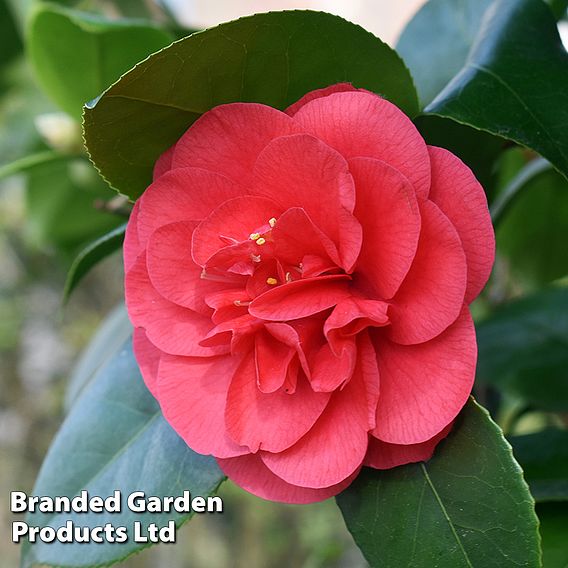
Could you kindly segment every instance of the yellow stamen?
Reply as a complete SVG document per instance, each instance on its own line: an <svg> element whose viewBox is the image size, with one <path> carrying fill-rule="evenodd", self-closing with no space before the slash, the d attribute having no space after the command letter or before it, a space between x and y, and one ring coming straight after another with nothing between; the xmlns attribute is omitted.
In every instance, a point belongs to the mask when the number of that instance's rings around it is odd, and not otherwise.
<svg viewBox="0 0 568 568"><path fill-rule="evenodd" d="M255 240L257 245L264 245L266 242L265 238L261 237L260 238L252 239Z"/></svg>
<svg viewBox="0 0 568 568"><path fill-rule="evenodd" d="M251 240L256 241L260 238L260 234L258 233L251 233L249 237Z"/></svg>
<svg viewBox="0 0 568 568"><path fill-rule="evenodd" d="M274 218L271 218L268 222L271 228L273 228L276 224L276 220L277 222L276 218L272 217Z"/></svg>
<svg viewBox="0 0 568 568"><path fill-rule="evenodd" d="M269 285L276 285L278 282L276 278L270 277L268 279L267 277L266 283Z"/></svg>

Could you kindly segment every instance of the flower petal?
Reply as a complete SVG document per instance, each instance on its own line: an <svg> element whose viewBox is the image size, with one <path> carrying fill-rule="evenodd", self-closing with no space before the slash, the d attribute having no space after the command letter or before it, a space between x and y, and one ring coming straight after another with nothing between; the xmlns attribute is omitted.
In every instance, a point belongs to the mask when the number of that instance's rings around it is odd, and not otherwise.
<svg viewBox="0 0 568 568"><path fill-rule="evenodd" d="M287 108L285 111L289 116L294 116L300 108L309 102L318 98L325 97L337 92L342 92L362 90L354 87L351 83L343 82L319 89L311 91Z"/></svg>
<svg viewBox="0 0 568 568"><path fill-rule="evenodd" d="M236 372L229 387L225 417L228 434L239 444L248 446L252 452L262 449L279 452L291 446L311 428L328 403L330 393L314 393L304 376L300 376L294 394L289 394L282 390L269 394L262 393L257 387L255 363L253 356L245 357L245 359Z"/></svg>
<svg viewBox="0 0 568 568"><path fill-rule="evenodd" d="M364 465L377 469L390 469L397 466L429 460L432 456L438 443L447 436L453 426L453 422L445 428L438 434L429 440L417 444L403 445L384 442L374 437L370 437L368 451L364 461Z"/></svg>
<svg viewBox="0 0 568 568"><path fill-rule="evenodd" d="M254 164L259 154L272 139L302 131L291 118L284 113L271 107L255 103L232 103L218 106L203 115L189 128L176 145L173 161L173 168L188 167L197 167L218 172L246 186L249 184Z"/></svg>
<svg viewBox="0 0 568 568"><path fill-rule="evenodd" d="M434 203L428 200L421 203L422 227L417 251L411 268L393 299L389 311L389 316L392 325L389 330L391 340L403 344L413 344L427 341L437 336L456 320L460 313L463 304L467 279L467 268L465 256L460 239L453 225Z"/></svg>
<svg viewBox="0 0 568 568"><path fill-rule="evenodd" d="M396 169L410 181L414 188L418 197L427 198L430 185L430 164L426 145L422 137L410 119L396 106L379 96L369 92L355 91L357 92L341 92L313 100L300 108L293 118L305 132L312 134L340 152L345 158L364 157L374 158L385 162Z"/></svg>
<svg viewBox="0 0 568 568"><path fill-rule="evenodd" d="M152 232L160 226L179 221L200 220L206 217L219 205L223 202L234 197L240 196L246 193L244 188L226 177L214 172L196 168L182 168L167 172L148 187L140 199L140 211L138 219L138 233L141 245L145 247L148 239Z"/></svg>
<svg viewBox="0 0 568 568"><path fill-rule="evenodd" d="M204 219L195 230L192 242L192 255L197 264L204 266L210 257L228 244L228 238L235 245L239 243L249 241L251 249L260 254L264 249L249 238L251 234L256 233L260 234L271 229L269 223L270 219L280 214L282 209L270 199L252 196L242 196L228 200L221 204Z"/></svg>
<svg viewBox="0 0 568 568"><path fill-rule="evenodd" d="M126 272L132 267L138 256L143 250L138 238L138 217L140 206L140 199L135 204L133 208L126 228L123 249L124 268Z"/></svg>
<svg viewBox="0 0 568 568"><path fill-rule="evenodd" d="M407 274L416 253L420 232L421 218L413 188L404 176L384 162L368 158L353 158L349 163L351 172L355 180L357 195L357 202L355 213L363 228L363 242L360 255L355 269L362 287L377 298L385 300L393 297Z"/></svg>
<svg viewBox="0 0 568 568"><path fill-rule="evenodd" d="M381 382L381 391L377 408L377 425L372 434L383 441L395 444L417 444L430 439L437 434L455 418L467 400L472 388L475 374L477 348L474 328L468 308L464 306L458 320L442 334L428 342L409 346L399 345L377 336L375 343Z"/></svg>
<svg viewBox="0 0 568 568"><path fill-rule="evenodd" d="M228 288L225 283L212 282L201 278L202 269L194 263L191 254L190 245L196 222L189 221L173 223L160 227L153 232L148 242L147 255L147 266L151 283L162 296L171 302L209 316L213 310L204 301L205 295L217 293Z"/></svg>
<svg viewBox="0 0 568 568"><path fill-rule="evenodd" d="M145 328L147 337L156 347L165 352L174 355L197 356L208 357L225 353L229 350L227 346L203 347L198 344L212 328L210 319L193 311L170 302L161 296L152 285L149 278L146 265L146 254L141 254L127 274L125 280L125 296L129 317L134 326Z"/></svg>
<svg viewBox="0 0 568 568"><path fill-rule="evenodd" d="M281 261L298 266L307 254L323 257L324 261L328 258L338 266L341 262L338 255L337 248L333 241L314 224L304 209L297 207L293 207L284 212L278 219L272 232L275 254Z"/></svg>
<svg viewBox="0 0 568 568"><path fill-rule="evenodd" d="M167 172L172 168L172 164L175 147L175 144L163 152L160 156L156 162L153 169L153 181L155 181Z"/></svg>
<svg viewBox="0 0 568 568"><path fill-rule="evenodd" d="M233 374L239 362L239 358L227 356L204 358L181 357L164 355L160 363L158 378L158 395L162 411L166 420L183 439L191 449L201 454L211 454L217 457L227 458L246 454L250 450L234 443L226 433L224 415L228 388Z"/></svg>
<svg viewBox="0 0 568 568"><path fill-rule="evenodd" d="M289 366L292 359L295 354L295 350L283 343L278 341L266 331L264 330L256 334L255 341L255 361L257 381L257 386L261 392L266 394L275 392L284 385L287 375Z"/></svg>
<svg viewBox="0 0 568 568"><path fill-rule="evenodd" d="M276 287L255 298L249 307L249 313L258 318L275 321L282 321L298 319L310 316L333 306L350 295L347 283L349 277L345 275L330 275L293 281Z"/></svg>
<svg viewBox="0 0 568 568"><path fill-rule="evenodd" d="M334 393L327 407L321 416L304 437L287 449L278 453L259 452L263 461L271 471L289 483L303 487L318 488L328 487L344 481L360 467L366 453L368 442L368 422L366 394L362 376L356 373L344 389Z"/></svg>
<svg viewBox="0 0 568 568"><path fill-rule="evenodd" d="M157 383L158 369L162 353L154 344L149 341L143 328L135 328L133 332L133 350L144 381L146 385L152 394L157 398Z"/></svg>
<svg viewBox="0 0 568 568"><path fill-rule="evenodd" d="M299 134L274 139L260 154L255 165L252 192L257 195L267 197L285 209L296 207L303 208L318 228L322 230L337 246L345 269L349 271L358 256L361 243L361 229L358 222L352 214L355 204L355 187L345 159L337 152L313 136Z"/></svg>
<svg viewBox="0 0 568 568"><path fill-rule="evenodd" d="M484 190L471 171L461 160L445 149L428 146L432 168L432 184L429 198L436 203L453 224L460 237L467 261L467 285L465 300L468 304L474 300L483 288L490 275L495 255L495 237Z"/></svg>
<svg viewBox="0 0 568 568"><path fill-rule="evenodd" d="M233 481L247 491L259 497L273 501L295 504L304 504L322 501L336 495L348 487L358 474L359 470L337 485L320 489L313 489L297 486L287 483L270 471L264 464L258 455L249 454L244 456L226 459L217 459L218 463L223 472Z"/></svg>

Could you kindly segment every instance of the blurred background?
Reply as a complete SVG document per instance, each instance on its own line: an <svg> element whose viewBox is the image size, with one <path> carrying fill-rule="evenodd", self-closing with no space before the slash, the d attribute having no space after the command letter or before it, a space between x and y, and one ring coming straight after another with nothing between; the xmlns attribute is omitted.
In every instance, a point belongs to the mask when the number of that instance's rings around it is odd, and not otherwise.
<svg viewBox="0 0 568 568"><path fill-rule="evenodd" d="M128 212L125 202L115 196L89 164L81 148L79 117L63 113L41 88L50 80L38 64L42 53L29 57L35 46L26 45L27 13L35 0L0 0L0 566L18 565L19 547L10 542L9 491L16 490L31 491L44 456L65 415L64 395L69 376L81 353L102 321L123 299L121 255L113 254L95 267L75 290L67 303L62 302L66 276L73 259L89 242L125 222ZM268 557L272 567L365 567L365 562L353 542L333 501L302 507L268 503L245 493L228 482L221 489L226 511L223 515L197 516L179 531L177 546L159 545L122 564L128 567L256 568L265 566ZM287 9L311 9L332 12L365 27L392 46L411 17L426 0L289 0L167 0L87 0L77 2L63 1L80 9L101 12L112 18L141 17L169 24L178 36L184 33L180 28L201 29L251 13ZM522 294L567 273L560 270L535 280L525 275L512 274L507 260L500 258L488 293L489 301L498 302ZM499 164L499 175L492 171L497 192L535 154L512 147ZM548 418L528 412L518 424L518 431L530 431ZM563 193L567 184L553 171L547 174ZM567 260L568 251L558 252L563 232L559 232L555 252ZM507 229L502 230L501 244L507 248ZM523 259L524 251L510 249L511 255ZM560 24L561 33L566 37L566 22ZM516 222L525 222L521 209ZM483 301L474 310L483 314ZM550 187L541 179L543 193Z"/></svg>
<svg viewBox="0 0 568 568"><path fill-rule="evenodd" d="M123 298L121 258L116 254L106 259L89 274L63 307L62 296L67 272L74 256L91 240L124 222L119 206L113 207L114 192L107 188L83 157L66 161L55 161L30 170L27 175L2 176L0 187L0 566L18 566L19 546L10 542L9 492L16 489L31 492L37 473L53 438L64 417L64 392L72 367L102 320ZM222 487L226 512L219 516L198 516L179 531L177 546L159 545L124 563L126 567L261 568L270 557L272 566L303 566L307 568L331 566L355 568L366 564L351 538L333 501L304 507L275 505L253 497L226 482ZM53 149L76 153L81 144L80 127L45 96L24 49L24 20L29 1L0 1L0 167L30 155L40 155ZM170 14L151 1L82 2L84 9L100 9L110 16L148 16L164 19L173 17L186 27L199 29L255 12L306 8L333 12L362 25L391 44L423 0L353 0L344 3L337 0L246 0L169 0Z"/></svg>

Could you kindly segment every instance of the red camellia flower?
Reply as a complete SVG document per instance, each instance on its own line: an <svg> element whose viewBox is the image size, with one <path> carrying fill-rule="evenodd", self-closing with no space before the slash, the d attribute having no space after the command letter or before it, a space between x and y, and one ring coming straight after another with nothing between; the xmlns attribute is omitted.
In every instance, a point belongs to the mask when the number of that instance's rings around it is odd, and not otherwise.
<svg viewBox="0 0 568 568"><path fill-rule="evenodd" d="M477 296L488 278L494 258L494 237L483 190L468 167L447 150L427 146L410 120L393 104L374 94L342 84L310 93L285 112L260 104L240 103L221 105L202 115L156 164L153 182L136 204L128 226L124 248L127 308L135 329L134 350L147 386L159 402L165 418L195 452L213 455L229 478L252 493L272 500L301 503L326 499L348 486L363 465L381 469L428 459L467 400L473 384L476 359L475 333L467 305Z"/></svg>

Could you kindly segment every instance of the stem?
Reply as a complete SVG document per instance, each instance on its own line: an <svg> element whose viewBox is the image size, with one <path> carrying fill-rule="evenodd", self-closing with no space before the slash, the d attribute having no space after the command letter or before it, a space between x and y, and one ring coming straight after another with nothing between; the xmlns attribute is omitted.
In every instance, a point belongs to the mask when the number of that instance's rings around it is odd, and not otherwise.
<svg viewBox="0 0 568 568"><path fill-rule="evenodd" d="M0 167L0 180L15 175L23 173L41 166L60 161L66 161L76 159L81 157L80 155L72 154L63 154L51 151L46 151L35 154L29 155Z"/></svg>

